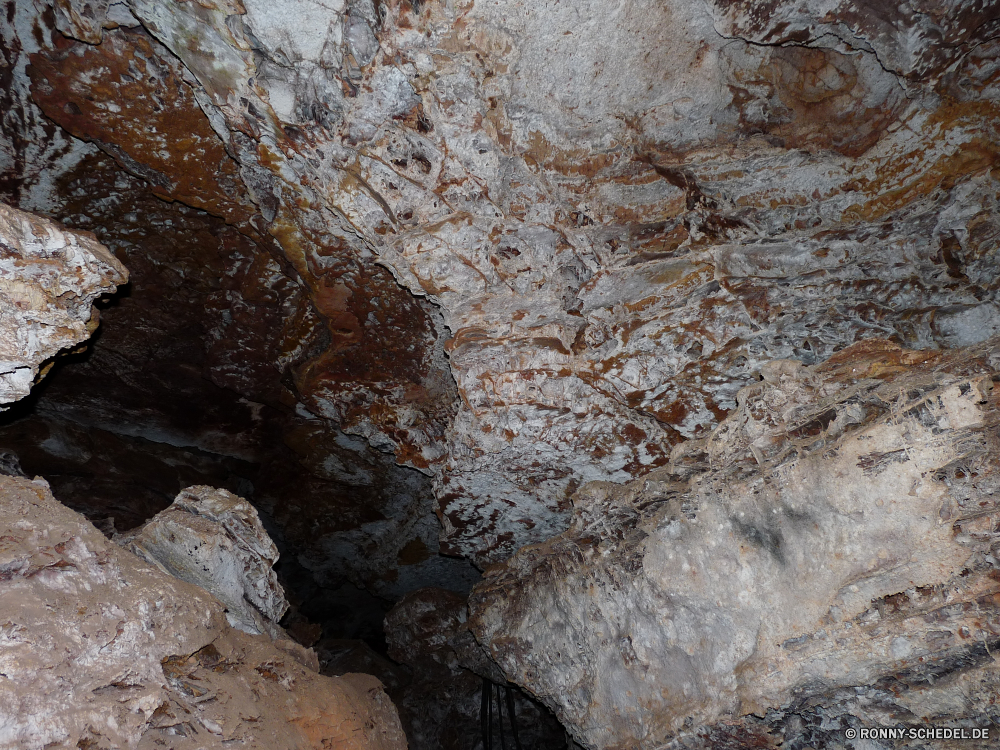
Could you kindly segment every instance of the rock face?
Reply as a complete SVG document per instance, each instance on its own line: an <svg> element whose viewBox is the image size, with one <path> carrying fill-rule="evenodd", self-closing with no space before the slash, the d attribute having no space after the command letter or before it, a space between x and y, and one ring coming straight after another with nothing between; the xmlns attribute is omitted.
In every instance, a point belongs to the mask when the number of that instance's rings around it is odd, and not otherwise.
<svg viewBox="0 0 1000 750"><path fill-rule="evenodd" d="M229 624L247 633L279 635L278 623L289 607L272 566L278 558L278 550L261 525L257 511L246 501L224 490L203 486L194 486L182 491L171 505L140 528L121 537L117 542L164 572L207 590L224 604Z"/></svg>
<svg viewBox="0 0 1000 750"><path fill-rule="evenodd" d="M708 434L735 406L735 395L768 360L819 362L861 338L889 338L914 349L973 345L1000 330L996 283L996 25L994 4L939 3L924 8L839 1L820 10L792 0L756 5L738 2L531 3L310 2L125 2L107 6L66 0L49 16L18 5L8 26L10 97L22 114L5 122L18 197L64 211L66 190L52 187L99 153L155 194L206 211L254 246L245 281L214 296L219 316L209 370L214 381L259 403L289 407L331 437L344 430L430 475L447 551L487 564L566 528L571 493L588 480L626 481L666 464L673 445ZM306 453L309 468L361 478L366 462L331 450ZM398 506L396 490L376 489L382 507ZM402 573L382 563L367 583ZM316 548L357 546L332 536Z"/></svg>
<svg viewBox="0 0 1000 750"><path fill-rule="evenodd" d="M129 278L124 266L91 235L64 229L55 223L0 203L0 404L13 402L28 394L42 366L60 352L86 341L97 327L100 318L92 303L99 297L112 292Z"/></svg>
<svg viewBox="0 0 1000 750"><path fill-rule="evenodd" d="M770 359L821 361L861 338L890 338L910 348L967 347L1000 330L996 285L996 25L993 3L878 6L842 0L819 9L791 0L758 5L740 2L519 3L293 2L130 2L104 6L68 0L50 17L31 19L20 9L11 23L24 51L11 68L11 97L45 115L163 195L210 211L261 245L304 290L320 336L308 336L305 316L283 350L315 353L294 358L294 401L326 425L335 424L432 475L447 551L487 563L566 528L572 491L592 479L623 482L665 465L674 444L707 435L735 406L735 394ZM169 121L152 136L133 125L140 118L164 118L150 102L169 101L202 108L197 140L219 177L215 184L171 147ZM249 383L247 369L220 343L215 376L228 384ZM18 189L25 197L44 193L26 165ZM249 296L224 302L237 331ZM31 22L60 29L59 39L26 33ZM11 147L11 163L28 165L27 150ZM26 113L17 137L38 132Z"/></svg>
<svg viewBox="0 0 1000 750"><path fill-rule="evenodd" d="M882 679L908 659L952 654L957 644L919 630L927 607L946 606L946 582L962 570L961 545L926 514L944 504L940 482L976 482L992 472L948 468L985 435L977 399L995 366L974 352L967 364L941 353L980 345L1000 333L1000 161L1000 10L996 2L828 0L451 1L355 0L43 0L10 3L0 18L0 193L13 203L94 231L134 272L134 294L108 309L106 336L74 380L52 385L34 416L0 431L0 449L51 481L94 520L117 516L120 532L164 508L183 486L209 483L248 498L261 512L309 604L349 581L390 600L427 583L462 591L476 574L458 555L484 567L559 534L536 565L525 550L477 594L476 626L509 675L547 699L590 747L651 743L742 710L781 705L815 673L834 691ZM861 619L867 596L898 610L898 647L850 650L881 626ZM990 586L980 542L968 542L972 561L954 596L967 605ZM903 367L868 374L901 385L897 396L866 380L855 394L838 361ZM812 602L793 617L764 612L762 591ZM992 502L978 489L952 499L955 517L972 524L965 501ZM820 665L829 632L853 660ZM788 573L809 550L831 556L822 569ZM941 633L987 633L993 625L955 620ZM913 393L934 394L930 416L911 416ZM864 504L893 485L894 513ZM573 597L594 569L591 610ZM767 715L754 730L764 738L786 719ZM668 503L653 486L684 499L667 524ZM819 439L838 446L836 456L806 449ZM788 421L815 407L815 425ZM673 562L667 538L680 534ZM700 641L721 646L709 659ZM906 532L888 539L895 518Z"/></svg>
<svg viewBox="0 0 1000 750"><path fill-rule="evenodd" d="M360 254L312 225L308 237L270 235L227 139L221 139L199 103L201 92L188 70L119 3L112 4L104 21L103 6L62 4L51 14L32 4L14 3L11 18L0 18L0 43L6 62L0 94L0 191L13 202L94 232L132 270L131 288L105 309L100 344L45 391L32 415L0 429L0 446L18 456L26 471L48 477L59 499L102 525L111 517L119 532L133 528L169 505L180 489L195 484L225 488L256 504L285 556L285 571L296 589L326 591L354 583L390 601L416 586L434 584L466 592L479 573L465 560L438 556L439 525L430 477L396 464L395 445L369 424L402 422L397 432L414 435L401 449L398 462L423 469L443 448L443 434L458 399L444 357L439 312L400 288L369 251ZM68 39L75 19L92 18L100 33L81 25L77 43ZM306 263L292 262L299 241L316 250ZM331 613L319 605L309 615L323 620ZM380 630L386 601L371 626Z"/></svg>
<svg viewBox="0 0 1000 750"><path fill-rule="evenodd" d="M1000 377L1000 347L995 343L946 355L905 350L885 342L858 343L814 368L779 360L764 368L764 382L740 390L737 409L707 438L682 444L669 465L629 484L593 483L576 493L574 526L553 540L521 549L508 563L491 569L472 595L471 627L509 677L549 704L585 748L654 748L689 728L811 701L844 688L875 686L913 723L938 715L990 722L989 694L999 675L990 653L1000 642L1000 564L997 560L1000 472L994 380Z"/></svg>
<svg viewBox="0 0 1000 750"><path fill-rule="evenodd" d="M0 476L0 671L0 747L21 750L56 746L106 748L222 748L237 745L259 748L375 748L387 750L407 747L396 713L377 680L364 674L337 679L320 676L296 661L296 649L280 650L267 637L247 635L228 626L221 603L202 589L165 574L109 541L84 518L55 501L44 482Z"/></svg>

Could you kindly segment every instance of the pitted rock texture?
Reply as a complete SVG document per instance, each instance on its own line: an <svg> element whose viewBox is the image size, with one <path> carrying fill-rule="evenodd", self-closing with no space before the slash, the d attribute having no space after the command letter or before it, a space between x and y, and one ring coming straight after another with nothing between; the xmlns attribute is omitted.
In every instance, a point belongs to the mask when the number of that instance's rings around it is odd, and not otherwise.
<svg viewBox="0 0 1000 750"><path fill-rule="evenodd" d="M222 604L202 589L165 574L112 543L82 517L54 500L45 482L0 476L0 671L0 748L34 750L49 747L131 748L218 748L238 746L258 748L337 748L393 750L407 747L394 709L377 680L364 674L328 679L298 663L303 650L295 644L243 633L227 625Z"/></svg>
<svg viewBox="0 0 1000 750"><path fill-rule="evenodd" d="M678 446L669 465L629 484L589 483L576 494L572 529L542 544L527 546L489 572L471 596L470 627L506 674L547 703L586 748L655 748L672 739L684 746L685 730L740 718L838 703L837 690L870 690L912 724L945 715L954 720L994 717L986 694L998 677L991 653L1000 642L1000 598L997 525L1000 482L996 380L1000 378L1000 346L994 342L948 354L908 351L888 342L860 342L815 367L779 360L764 367L764 382L740 390L737 409L706 438Z"/></svg>
<svg viewBox="0 0 1000 750"><path fill-rule="evenodd" d="M111 3L106 22L98 22L103 6L60 4L51 16L44 7L15 2L11 18L0 18L6 67L5 114L0 120L0 188L10 199L95 233L133 271L131 288L103 310L105 325L94 351L43 392L32 414L0 430L0 444L19 457L26 471L47 476L61 499L96 522L128 531L169 505L180 489L195 484L213 485L244 496L265 514L279 548L295 550L296 587L335 589L351 581L391 601L415 586L435 584L466 592L479 573L466 561L438 556L439 521L429 479L394 465L394 460L423 469L442 452L443 436L457 399L444 356L439 313L398 286L388 271L311 226L323 256L293 266L298 230L290 226L280 245L268 232L233 153L199 103L202 94L188 70L119 3ZM100 35L69 23L72 18L95 18ZM379 630L381 614L369 624Z"/></svg>
<svg viewBox="0 0 1000 750"><path fill-rule="evenodd" d="M45 219L0 203L0 405L25 397L52 357L87 340L98 326L99 316L92 304L99 296L111 293L129 278L125 267L90 234L69 230Z"/></svg>
<svg viewBox="0 0 1000 750"><path fill-rule="evenodd" d="M317 354L294 369L294 383L304 408L431 474L447 551L487 564L566 528L572 492L589 480L624 482L665 465L676 443L706 435L736 407L735 396L769 360L793 358L811 365L864 338L889 338L910 348L951 348L972 345L1000 330L996 275L997 9L994 3L881 4L839 0L822 6L790 0L765 3L632 0L626 3L494 2L190 2L134 0L109 6L66 0L54 17L55 27L86 44L30 41L22 11L12 21L33 59L30 71L14 63L11 95L34 100L54 120L169 196L222 212L215 199L229 188L190 175L161 153L161 139L127 128L129 144L110 148L110 95L74 72L80 63L123 73L126 59L145 67L175 99L189 97L165 73L185 81L233 163L222 182L238 173L257 212L246 220L262 243L277 245L325 326ZM44 181L23 166L18 191L28 197L44 194ZM38 130L25 113L16 137ZM82 87L107 103L77 102Z"/></svg>
<svg viewBox="0 0 1000 750"><path fill-rule="evenodd" d="M193 486L182 491L170 506L141 527L116 539L119 544L164 572L204 588L224 604L229 625L252 634L268 633L276 638L282 633L278 624L289 606L272 566L278 560L278 550L261 524L257 511L247 501L224 490L205 486Z"/></svg>

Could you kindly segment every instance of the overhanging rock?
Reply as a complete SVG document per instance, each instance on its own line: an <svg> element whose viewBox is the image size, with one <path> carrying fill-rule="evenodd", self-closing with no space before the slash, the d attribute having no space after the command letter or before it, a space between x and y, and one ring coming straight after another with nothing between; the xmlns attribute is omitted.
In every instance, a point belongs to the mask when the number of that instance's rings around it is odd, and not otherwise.
<svg viewBox="0 0 1000 750"><path fill-rule="evenodd" d="M783 707L846 686L881 686L914 721L943 712L957 719L989 706L981 683L996 679L992 658L971 658L1000 644L1000 590L995 552L1000 517L996 398L992 386L1000 359L996 340L991 344L950 354L911 352L881 341L856 344L817 368L780 360L764 368L764 381L740 391L737 409L707 439L682 444L669 465L627 485L592 483L576 493L573 527L551 541L522 548L509 562L491 569L472 595L470 624L510 679L528 688L554 709L579 742L589 748L654 748L688 729ZM934 677L971 671L976 674L958 688Z"/></svg>

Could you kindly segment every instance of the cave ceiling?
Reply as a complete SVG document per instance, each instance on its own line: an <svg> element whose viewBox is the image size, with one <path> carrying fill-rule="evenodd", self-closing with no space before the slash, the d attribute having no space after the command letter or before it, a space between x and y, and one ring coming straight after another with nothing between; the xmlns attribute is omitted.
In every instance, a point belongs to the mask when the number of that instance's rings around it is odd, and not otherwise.
<svg viewBox="0 0 1000 750"><path fill-rule="evenodd" d="M362 621L378 630L391 601L386 647L418 676L397 698L408 729L464 747L475 733L475 675L528 687L585 748L774 746L779 735L821 746L868 706L882 724L942 714L983 719L1000 682L990 652L1000 646L996 392L1000 359L1000 4L989 1L766 0L6 0L0 6L0 230L25 246L0 245L0 270L10 302L0 313L0 346L25 349L44 314L54 343L0 372L3 402L15 400L0 423L0 470L45 476L54 496L112 533L137 528L192 484L246 497L275 543L293 617L283 624L313 643L319 622ZM376 665L390 686L402 668L338 640L321 646L324 658ZM522 698L541 738L563 731Z"/></svg>
<svg viewBox="0 0 1000 750"><path fill-rule="evenodd" d="M744 2L543 2L237 0L90 2L6 2L2 36L2 188L5 200L96 234L132 272L131 289L104 310L105 329L88 359L72 366L76 383L53 381L40 399L43 420L4 439L53 445L67 492L101 440L126 455L139 439L162 488L141 488L143 511L128 510L128 488L107 466L106 511L128 525L167 505L176 473L237 491L247 482L284 537L306 543L302 563L383 591L407 589L401 581L472 580L460 557L484 566L567 528L572 493L589 481L628 482L666 465L675 446L710 434L771 359L819 363L861 339L885 339L915 350L975 345L1000 330L997 302L997 11L990 3Z"/></svg>

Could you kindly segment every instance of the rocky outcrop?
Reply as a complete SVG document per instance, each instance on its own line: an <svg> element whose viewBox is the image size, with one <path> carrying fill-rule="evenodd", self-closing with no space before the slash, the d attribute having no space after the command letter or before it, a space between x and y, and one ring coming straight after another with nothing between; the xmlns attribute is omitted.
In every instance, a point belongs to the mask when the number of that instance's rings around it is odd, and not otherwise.
<svg viewBox="0 0 1000 750"><path fill-rule="evenodd" d="M470 626L508 676L550 705L577 740L587 748L653 748L696 727L794 706L836 704L836 691L856 688L855 707L866 689L911 723L942 715L988 726L993 708L986 698L999 676L991 654L1000 643L998 524L997 398L992 382L1000 377L1000 348L994 343L946 355L906 350L883 341L856 344L815 367L778 360L763 368L764 381L739 391L737 409L706 438L676 448L670 465L628 484L592 483L574 495L574 523L569 531L545 543L523 547L509 562L491 569L472 596ZM840 727L863 721L865 713L847 708Z"/></svg>
<svg viewBox="0 0 1000 750"><path fill-rule="evenodd" d="M335 679L321 676L297 661L300 649L281 650L265 636L251 636L228 626L222 603L202 589L161 572L110 541L82 517L55 501L44 481L0 476L0 679L0 747L21 750L56 746L106 748L224 748L236 744L257 748L406 748L395 710L376 679L362 674Z"/></svg>
<svg viewBox="0 0 1000 750"><path fill-rule="evenodd" d="M406 742L394 707L376 678L357 674L334 680L316 674L316 656L283 636L277 622L288 607L271 566L278 554L252 506L227 492L203 486L188 488L170 508L125 540L146 562L115 545L81 516L56 501L44 479L0 478L0 747L20 750L55 746L105 748L137 747L220 748L233 744L265 748L406 748ZM124 266L90 235L66 231L49 221L0 205L0 296L3 302L2 343L9 368L3 376L5 402L26 395L43 361L89 337L98 324L92 301L128 278ZM253 637L230 627L226 618L243 631L275 637ZM19 471L16 459L4 465Z"/></svg>
<svg viewBox="0 0 1000 750"><path fill-rule="evenodd" d="M0 203L0 404L16 401L28 394L33 384L48 368L50 360L60 352L86 341L98 326L99 314L92 304L99 296L113 292L128 280L128 274L123 265L89 233L68 230L48 220Z"/></svg>
<svg viewBox="0 0 1000 750"><path fill-rule="evenodd" d="M289 607L273 567L278 558L278 550L262 526L257 511L246 501L224 490L203 486L193 486L182 491L171 505L141 527L116 539L119 544L166 573L207 590L225 605L227 618L231 626L252 634L267 633L276 638L281 632L278 623Z"/></svg>

